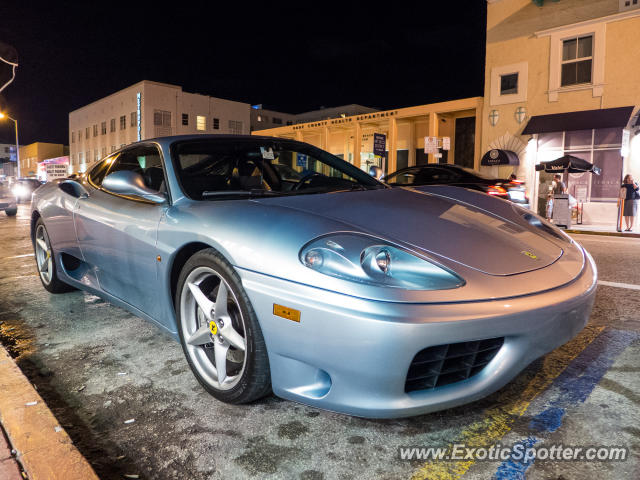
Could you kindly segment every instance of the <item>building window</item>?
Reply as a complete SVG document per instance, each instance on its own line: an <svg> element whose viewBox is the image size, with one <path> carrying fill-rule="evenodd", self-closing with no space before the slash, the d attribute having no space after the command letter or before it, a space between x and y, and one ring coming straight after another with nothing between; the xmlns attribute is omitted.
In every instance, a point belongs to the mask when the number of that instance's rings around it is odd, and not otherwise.
<svg viewBox="0 0 640 480"><path fill-rule="evenodd" d="M626 10L630 10L638 7L640 2L638 1L640 0L619 0L619 9L621 12Z"/></svg>
<svg viewBox="0 0 640 480"><path fill-rule="evenodd" d="M282 119L277 117L273 117L272 119L272 123L275 124L282 125Z"/></svg>
<svg viewBox="0 0 640 480"><path fill-rule="evenodd" d="M206 130L206 117L204 116L196 116L196 128L198 131L202 131Z"/></svg>
<svg viewBox="0 0 640 480"><path fill-rule="evenodd" d="M82 130L78 130L78 141L79 143L82 139Z"/></svg>
<svg viewBox="0 0 640 480"><path fill-rule="evenodd" d="M71 134L71 143L75 143L75 132L72 131ZM7 150L6 148L5 151Z"/></svg>
<svg viewBox="0 0 640 480"><path fill-rule="evenodd" d="M219 118L213 118L213 121L212 126L214 130L219 130L220 128L220 122Z"/></svg>
<svg viewBox="0 0 640 480"><path fill-rule="evenodd" d="M110 120L110 132L115 132L116 130L116 122L115 118L114 118Z"/></svg>
<svg viewBox="0 0 640 480"><path fill-rule="evenodd" d="M154 113L154 126L171 127L171 112L167 111L155 110Z"/></svg>
<svg viewBox="0 0 640 480"><path fill-rule="evenodd" d="M132 127L136 127L137 125L137 116L136 112L131 112L130 117L130 126Z"/></svg>
<svg viewBox="0 0 640 480"><path fill-rule="evenodd" d="M103 121L101 124L101 134L104 135L107 133L106 121Z"/></svg>
<svg viewBox="0 0 640 480"><path fill-rule="evenodd" d="M120 130L122 130L126 129L126 117L127 116L123 115L121 116L120 117Z"/></svg>
<svg viewBox="0 0 640 480"><path fill-rule="evenodd" d="M103 147L102 150L102 157L105 157L107 152L107 148L105 147Z"/></svg>
<svg viewBox="0 0 640 480"><path fill-rule="evenodd" d="M293 122L291 121L287 121L286 124L288 126L293 125Z"/></svg>
<svg viewBox="0 0 640 480"><path fill-rule="evenodd" d="M592 82L593 46L593 36L589 35L570 39L563 41L562 56L561 81L561 86L567 86L581 84L587 84Z"/></svg>
<svg viewBox="0 0 640 480"><path fill-rule="evenodd" d="M111 148L111 152L114 152L116 150L116 146L114 145L112 145Z"/></svg>
<svg viewBox="0 0 640 480"><path fill-rule="evenodd" d="M229 130L231 134L237 134L239 135L243 133L243 122L241 121L229 120Z"/></svg>
<svg viewBox="0 0 640 480"><path fill-rule="evenodd" d="M261 115L258 115L257 117L257 121L259 122L263 122L261 121L263 120Z"/></svg>
<svg viewBox="0 0 640 480"><path fill-rule="evenodd" d="M78 163L82 163L83 159L83 152L79 152L78 155Z"/></svg>
<svg viewBox="0 0 640 480"><path fill-rule="evenodd" d="M98 128L97 124L94 124L93 127L93 137L96 137L98 134Z"/></svg>
<svg viewBox="0 0 640 480"><path fill-rule="evenodd" d="M182 125L184 126L188 126L189 122L189 115L185 113L183 113L182 116Z"/></svg>
<svg viewBox="0 0 640 480"><path fill-rule="evenodd" d="M99 152L96 148L94 151L94 160L97 161L98 161L100 157L99 156Z"/></svg>
<svg viewBox="0 0 640 480"><path fill-rule="evenodd" d="M518 92L518 73L510 73L512 74L500 75L500 95L504 95L517 94Z"/></svg>

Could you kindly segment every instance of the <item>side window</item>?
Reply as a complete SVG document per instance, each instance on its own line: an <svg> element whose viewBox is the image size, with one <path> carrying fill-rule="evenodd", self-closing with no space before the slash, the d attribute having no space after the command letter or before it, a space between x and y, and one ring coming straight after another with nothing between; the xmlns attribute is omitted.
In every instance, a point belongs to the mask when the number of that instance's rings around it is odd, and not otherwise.
<svg viewBox="0 0 640 480"><path fill-rule="evenodd" d="M417 170L413 169L401 172L385 180L387 183L397 185L410 185L414 183Z"/></svg>
<svg viewBox="0 0 640 480"><path fill-rule="evenodd" d="M88 178L90 183L99 188L101 185L108 170L115 158L116 157L112 156L107 158L100 162L91 169L88 174Z"/></svg>
<svg viewBox="0 0 640 480"><path fill-rule="evenodd" d="M154 146L146 146L129 149L123 152L116 158L109 172L111 174L118 171L125 170L132 171L142 176L145 184L149 188L161 192L165 191L164 171L159 151Z"/></svg>

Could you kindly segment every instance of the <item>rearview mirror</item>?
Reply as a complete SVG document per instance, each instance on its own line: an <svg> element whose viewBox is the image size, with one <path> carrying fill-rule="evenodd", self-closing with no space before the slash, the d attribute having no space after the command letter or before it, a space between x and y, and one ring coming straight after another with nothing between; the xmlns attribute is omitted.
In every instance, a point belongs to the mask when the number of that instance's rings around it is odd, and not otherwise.
<svg viewBox="0 0 640 480"><path fill-rule="evenodd" d="M156 203L163 203L167 200L165 194L149 188L144 183L144 179L140 174L127 170L120 170L106 176L101 186L108 191L117 194L138 197Z"/></svg>

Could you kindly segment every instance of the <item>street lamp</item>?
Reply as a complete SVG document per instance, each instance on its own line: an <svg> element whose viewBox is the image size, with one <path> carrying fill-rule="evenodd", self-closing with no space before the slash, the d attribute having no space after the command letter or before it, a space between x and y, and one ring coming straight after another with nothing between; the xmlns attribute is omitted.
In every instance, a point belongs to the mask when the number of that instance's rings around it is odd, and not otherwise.
<svg viewBox="0 0 640 480"><path fill-rule="evenodd" d="M15 126L16 148L17 171L17 173L16 178L20 178L20 162L19 151L18 128L18 121L15 119L4 113L0 112L0 119L8 119L14 122Z"/></svg>

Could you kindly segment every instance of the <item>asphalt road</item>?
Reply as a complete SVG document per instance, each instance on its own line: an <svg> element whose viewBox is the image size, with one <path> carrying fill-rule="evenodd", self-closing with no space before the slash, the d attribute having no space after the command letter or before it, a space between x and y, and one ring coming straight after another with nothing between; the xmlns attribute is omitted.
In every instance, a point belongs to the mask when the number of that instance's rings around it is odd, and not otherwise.
<svg viewBox="0 0 640 480"><path fill-rule="evenodd" d="M10 219L0 212L0 341L9 349L77 445L102 478L122 478L127 473L155 479L205 479L262 478L266 479L437 478L529 478L534 479L637 478L640 462L640 289L600 285L590 324L574 341L535 362L507 387L485 399L466 406L409 419L372 421L331 413L271 397L247 406L228 406L217 401L204 392L190 372L180 346L150 324L91 295L78 291L62 295L51 295L44 290L37 275L28 230L28 206L21 206L18 216ZM448 461L400 460L399 446L445 447L461 443L473 446L528 445L622 446L630 449L626 462L549 461L540 458L529 464L498 461ZM640 239L576 235L596 259L602 281L640 286Z"/></svg>

